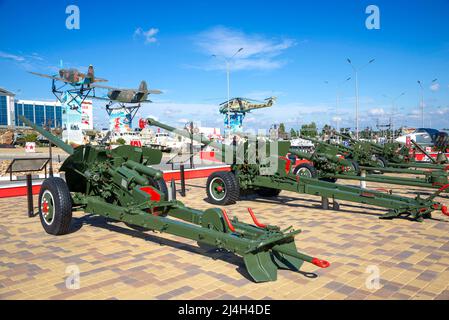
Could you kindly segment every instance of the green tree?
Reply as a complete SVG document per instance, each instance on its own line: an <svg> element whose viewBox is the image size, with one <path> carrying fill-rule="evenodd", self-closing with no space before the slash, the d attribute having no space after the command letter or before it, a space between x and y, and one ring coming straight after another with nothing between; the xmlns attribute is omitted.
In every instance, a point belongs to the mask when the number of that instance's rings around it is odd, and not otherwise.
<svg viewBox="0 0 449 320"><path fill-rule="evenodd" d="M293 128L291 128L290 133L291 138L296 138L297 136L297 131Z"/></svg>
<svg viewBox="0 0 449 320"><path fill-rule="evenodd" d="M285 127L284 123L280 123L279 126L279 130L278 128L279 135L284 135L286 133L285 128Z"/></svg>
<svg viewBox="0 0 449 320"><path fill-rule="evenodd" d="M330 125L326 124L326 126L325 124L322 130L322 134L328 134L332 131L332 127Z"/></svg>
<svg viewBox="0 0 449 320"><path fill-rule="evenodd" d="M117 144L121 145L125 145L126 143L126 141L122 138L118 138L116 141Z"/></svg>
<svg viewBox="0 0 449 320"><path fill-rule="evenodd" d="M311 123L302 125L300 132L302 136L309 137L315 138L318 134L316 124L317 123L313 122Z"/></svg>
<svg viewBox="0 0 449 320"><path fill-rule="evenodd" d="M24 138L25 142L36 142L37 140L37 134L33 133L31 133L26 135L25 136Z"/></svg>

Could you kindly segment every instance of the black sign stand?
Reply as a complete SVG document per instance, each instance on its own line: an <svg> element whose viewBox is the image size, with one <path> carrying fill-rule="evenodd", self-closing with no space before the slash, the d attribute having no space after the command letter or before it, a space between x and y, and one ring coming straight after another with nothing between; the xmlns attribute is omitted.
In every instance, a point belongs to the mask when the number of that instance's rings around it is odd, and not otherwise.
<svg viewBox="0 0 449 320"><path fill-rule="evenodd" d="M28 217L30 218L34 217L35 213L34 215L33 195L32 184L32 176L31 174L27 174L26 176L27 186L27 193L28 211Z"/></svg>
<svg viewBox="0 0 449 320"><path fill-rule="evenodd" d="M34 212L33 195L32 172L36 172L40 171L45 170L45 179L47 176L47 166L50 162L50 158L17 158L13 160L5 172L10 174L10 179L12 182L13 173L26 173L26 182L27 194L28 210L27 215L31 218L35 216Z"/></svg>

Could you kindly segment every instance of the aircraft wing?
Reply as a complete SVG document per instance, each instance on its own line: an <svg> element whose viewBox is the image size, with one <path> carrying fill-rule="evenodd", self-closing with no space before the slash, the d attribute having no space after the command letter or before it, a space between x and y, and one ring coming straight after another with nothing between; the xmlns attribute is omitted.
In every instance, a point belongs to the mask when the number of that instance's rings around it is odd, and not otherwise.
<svg viewBox="0 0 449 320"><path fill-rule="evenodd" d="M100 78L95 77L94 80L95 84L97 82L108 82L108 80Z"/></svg>
<svg viewBox="0 0 449 320"><path fill-rule="evenodd" d="M96 88L105 89L113 91L122 91L126 89L122 89L108 86L101 85L94 83L89 85L91 86L90 87ZM94 79L97 80L97 78Z"/></svg>
<svg viewBox="0 0 449 320"><path fill-rule="evenodd" d="M38 76L47 78L60 81L65 82L67 81L59 77L49 75L45 74L38 73L34 72L28 72L30 73Z"/></svg>
<svg viewBox="0 0 449 320"><path fill-rule="evenodd" d="M94 99L106 101L110 101L110 100L109 98L94 96L89 96L89 97Z"/></svg>

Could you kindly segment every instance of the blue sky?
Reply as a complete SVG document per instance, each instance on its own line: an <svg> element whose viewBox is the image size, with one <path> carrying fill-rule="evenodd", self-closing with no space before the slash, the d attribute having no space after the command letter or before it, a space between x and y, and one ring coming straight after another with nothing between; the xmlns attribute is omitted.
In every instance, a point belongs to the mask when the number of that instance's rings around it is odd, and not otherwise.
<svg viewBox="0 0 449 320"><path fill-rule="evenodd" d="M199 120L206 126L222 126L222 119L218 114L218 104L226 100L226 77L223 60L210 55L230 56L240 47L245 48L231 63L231 95L259 99L275 95L279 100L273 108L257 111L247 116L246 123L251 129L268 128L275 122L285 122L289 127L315 121L321 126L327 123L335 125L336 117L341 118L340 126L354 127L355 91L352 79L340 87L340 107L336 113L336 85L352 75L352 69L346 60L349 56L356 66L361 66L371 59L377 59L359 73L361 127L388 122L392 109L391 100L383 95L395 97L405 91L404 96L397 100L397 113L394 117L396 125L420 126L418 78L425 83L426 126L449 129L449 0L351 1L347 0L323 1L192 1L34 1L0 0L0 31L0 86L17 93L21 99L53 99L48 80L29 75L26 70L53 74L63 60L63 66L85 68L90 64L94 64L97 76L109 79L109 85L136 88L141 80L146 80L151 87L163 90L165 94L152 98L156 102L141 109L140 116L152 115L172 124L181 124L190 119ZM72 3L80 8L80 30L67 30L65 8ZM380 30L368 30L365 25L367 5L377 5L380 10ZM106 124L106 115L101 102L96 102L94 114L97 125ZM436 78L437 82L431 87L430 82Z"/></svg>

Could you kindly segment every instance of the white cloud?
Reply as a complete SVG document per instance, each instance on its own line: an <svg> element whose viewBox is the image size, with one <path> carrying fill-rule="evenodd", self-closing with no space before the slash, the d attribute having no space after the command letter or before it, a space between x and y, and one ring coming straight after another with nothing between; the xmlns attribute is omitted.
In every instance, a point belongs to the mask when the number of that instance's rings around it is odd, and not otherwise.
<svg viewBox="0 0 449 320"><path fill-rule="evenodd" d="M221 26L218 26L197 35L196 39L196 43L205 54L212 55L222 58L231 58L240 48L244 49L233 58L231 67L235 70L270 70L279 68L285 65L286 61L278 58L282 53L296 44L294 40L290 39L272 39L259 35L251 35L232 29ZM224 63L216 58L210 61L209 65L205 66L204 69L209 70L225 69L226 67Z"/></svg>
<svg viewBox="0 0 449 320"><path fill-rule="evenodd" d="M342 120L342 118L338 116L334 116L332 119L333 122L341 122Z"/></svg>
<svg viewBox="0 0 449 320"><path fill-rule="evenodd" d="M437 90L438 92L440 88L440 84L439 83L435 83L430 86L430 90L436 92Z"/></svg>
<svg viewBox="0 0 449 320"><path fill-rule="evenodd" d="M383 108L374 108L372 109L371 109L367 112L372 116L381 116L385 115L385 112Z"/></svg>
<svg viewBox="0 0 449 320"><path fill-rule="evenodd" d="M11 53L3 51L0 51L0 59L7 60L28 71L42 71L47 72L50 70L54 71L55 67L48 64L48 62L41 56L37 53L34 52L30 54L21 52L15 53Z"/></svg>
<svg viewBox="0 0 449 320"><path fill-rule="evenodd" d="M134 38L139 38L143 37L145 40L145 44L148 44L157 42L157 38L155 36L159 33L159 29L155 28L151 28L147 31L145 31L140 27L136 29L134 33Z"/></svg>
<svg viewBox="0 0 449 320"><path fill-rule="evenodd" d="M6 59L8 60L12 60L18 62L23 62L27 59L23 56L21 56L8 53L1 51L0 52L0 58Z"/></svg>

